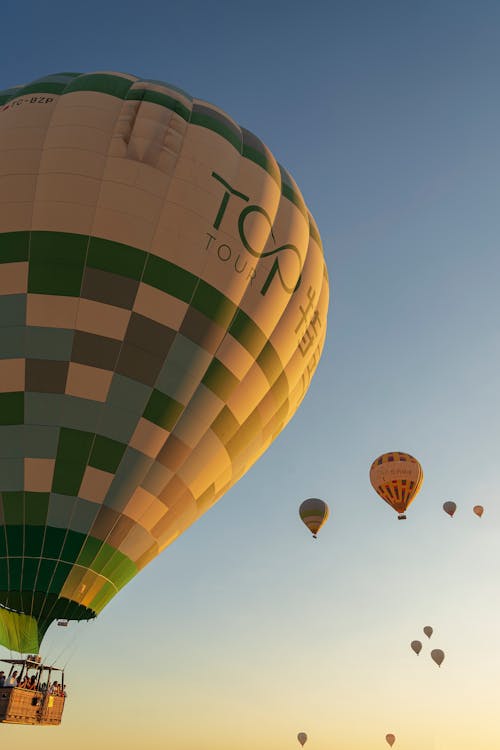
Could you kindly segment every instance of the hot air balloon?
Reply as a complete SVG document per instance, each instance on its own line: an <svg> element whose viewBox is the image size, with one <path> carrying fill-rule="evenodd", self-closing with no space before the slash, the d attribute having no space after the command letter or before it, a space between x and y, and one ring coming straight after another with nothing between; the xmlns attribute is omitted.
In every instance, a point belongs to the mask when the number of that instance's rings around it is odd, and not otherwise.
<svg viewBox="0 0 500 750"><path fill-rule="evenodd" d="M300 504L299 513L300 517L303 522L311 532L315 540L317 537L317 533L329 517L329 509L327 504L322 500L315 498L309 498Z"/></svg>
<svg viewBox="0 0 500 750"><path fill-rule="evenodd" d="M448 501L443 504L443 510L451 517L453 517L457 507L455 502L451 501Z"/></svg>
<svg viewBox="0 0 500 750"><path fill-rule="evenodd" d="M203 514L249 469L290 420L306 393L322 351L327 324L328 280L319 233L295 182L258 137L238 125L220 109L173 86L120 73L58 73L0 93L0 264L0 643L14 651L36 654L51 621L93 619L124 585Z"/></svg>
<svg viewBox="0 0 500 750"><path fill-rule="evenodd" d="M301 746L304 746L307 740L307 734L303 732L300 732L297 736L297 738Z"/></svg>
<svg viewBox="0 0 500 750"><path fill-rule="evenodd" d="M396 738L394 734L387 734L386 736L386 740L387 742L390 746L391 747L393 746L396 740Z"/></svg>
<svg viewBox="0 0 500 750"><path fill-rule="evenodd" d="M419 462L412 456L406 453L398 452L391 452L379 456L373 463L370 470L370 480L373 487L380 497L396 511L400 520L406 518L405 512L419 491L423 481L423 471Z"/></svg>
<svg viewBox="0 0 500 750"><path fill-rule="evenodd" d="M479 517L481 517L483 514L484 510L483 506L479 505L477 505L473 507L473 512Z"/></svg>
<svg viewBox="0 0 500 750"><path fill-rule="evenodd" d="M435 649L431 651L431 657L436 664L440 667L442 663L444 660L445 656L444 652L440 649Z"/></svg>
<svg viewBox="0 0 500 750"><path fill-rule="evenodd" d="M433 628L430 626L425 626L423 629L424 634L430 639L433 633Z"/></svg>
<svg viewBox="0 0 500 750"><path fill-rule="evenodd" d="M411 642L411 647L414 652L415 652L418 656L422 648L422 644L419 640L415 640Z"/></svg>

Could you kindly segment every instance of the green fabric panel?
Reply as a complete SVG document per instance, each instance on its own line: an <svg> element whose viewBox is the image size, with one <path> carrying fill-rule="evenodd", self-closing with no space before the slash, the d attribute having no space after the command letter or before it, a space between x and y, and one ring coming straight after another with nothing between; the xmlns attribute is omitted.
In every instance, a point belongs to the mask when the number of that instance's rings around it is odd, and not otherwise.
<svg viewBox="0 0 500 750"><path fill-rule="evenodd" d="M12 232L0 233L0 263L6 263L27 261L29 256L29 232L23 232Z"/></svg>
<svg viewBox="0 0 500 750"><path fill-rule="evenodd" d="M81 285L88 240L87 236L62 232L50 232L38 231L32 233L31 238L28 283L28 291L32 293L49 294L68 296L79 296Z"/></svg>
<svg viewBox="0 0 500 750"><path fill-rule="evenodd" d="M111 473L115 473L126 449L127 445L118 441L98 435L96 436L89 460L89 465L95 468Z"/></svg>
<svg viewBox="0 0 500 750"><path fill-rule="evenodd" d="M0 607L0 643L5 647L13 651L21 653L38 653L39 647L38 627L35 618L29 616L8 611Z"/></svg>
<svg viewBox="0 0 500 750"><path fill-rule="evenodd" d="M185 407L174 399L159 391L154 389L144 412L144 418L156 424L166 430L172 430Z"/></svg>
<svg viewBox="0 0 500 750"><path fill-rule="evenodd" d="M24 492L3 492L2 495L4 516L5 524L12 526L19 525L23 525L24 521Z"/></svg>
<svg viewBox="0 0 500 750"><path fill-rule="evenodd" d="M138 569L136 564L124 556L121 556L121 560L117 566L108 577L112 580L116 587L119 589L126 585L137 573Z"/></svg>
<svg viewBox="0 0 500 750"><path fill-rule="evenodd" d="M43 548L43 557L56 560L60 558L66 535L66 530L54 527L48 526L45 531L45 536Z"/></svg>
<svg viewBox="0 0 500 750"><path fill-rule="evenodd" d="M112 559L113 555L118 554L116 549L105 543L103 543L97 554L95 558L90 565L90 569L96 572L101 574L108 562Z"/></svg>
<svg viewBox="0 0 500 750"><path fill-rule="evenodd" d="M309 224L309 217L306 205L301 195L298 195L294 189L289 185L285 183L282 183L281 188L282 192L282 196L287 199L295 205L306 219Z"/></svg>
<svg viewBox="0 0 500 750"><path fill-rule="evenodd" d="M95 268L138 280L141 278L147 256L143 251L124 244L104 239L91 237L90 242L86 265Z"/></svg>
<svg viewBox="0 0 500 750"><path fill-rule="evenodd" d="M208 368L201 382L207 387L223 401L226 402L236 386L238 385L239 381L223 363L214 358Z"/></svg>
<svg viewBox="0 0 500 750"><path fill-rule="evenodd" d="M57 494L77 496L81 485L86 466L86 462L79 462L81 463L61 461L57 460L54 471L52 487L52 492Z"/></svg>
<svg viewBox="0 0 500 750"><path fill-rule="evenodd" d="M77 91L93 91L108 94L122 99L126 98L128 91L135 81L133 81L118 75L95 73L91 74L81 74L76 78L66 87L65 94Z"/></svg>
<svg viewBox="0 0 500 750"><path fill-rule="evenodd" d="M8 575L8 561L5 556L0 558L0 591L8 589L9 582Z"/></svg>
<svg viewBox="0 0 500 750"><path fill-rule="evenodd" d="M45 94L60 95L64 93L66 86L66 84L55 82L46 82L42 81L40 82L34 82L24 87L18 92L17 91L15 99L20 96L28 96L28 95L41 93Z"/></svg>
<svg viewBox="0 0 500 750"><path fill-rule="evenodd" d="M103 542L90 536L86 540L78 557L76 563L77 564L85 568L90 568L91 564L95 558L99 550L103 546Z"/></svg>
<svg viewBox="0 0 500 750"><path fill-rule="evenodd" d="M289 386L288 379L286 374L283 370L278 378L272 386L271 391L276 402L277 403L281 403L288 398L289 394ZM288 402L287 407L288 409Z"/></svg>
<svg viewBox="0 0 500 750"><path fill-rule="evenodd" d="M41 555L45 533L45 527L39 526L25 526L25 546L28 554L33 557L37 557Z"/></svg>
<svg viewBox="0 0 500 750"><path fill-rule="evenodd" d="M86 538L84 534L70 530L68 530L60 556L61 560L71 563L76 562L81 551Z"/></svg>
<svg viewBox="0 0 500 750"><path fill-rule="evenodd" d="M49 593L56 594L58 595L61 591L68 576L72 569L73 565L63 562L59 562L56 568L51 582L49 586Z"/></svg>
<svg viewBox="0 0 500 750"><path fill-rule="evenodd" d="M237 432L240 427L239 423L227 405L226 404L211 425L211 429L217 436L224 446L232 436Z"/></svg>
<svg viewBox="0 0 500 750"><path fill-rule="evenodd" d="M43 493L27 492L25 495L25 522L26 526L32 525L37 526L44 526L46 522L49 502L49 493Z"/></svg>
<svg viewBox="0 0 500 750"><path fill-rule="evenodd" d="M219 134L232 145L241 153L241 144L242 146L241 136L238 136L232 129L228 127L222 122L214 117L210 117L208 113L193 111L191 115L190 124L203 127Z"/></svg>
<svg viewBox="0 0 500 750"><path fill-rule="evenodd" d="M127 97L128 100L139 100L159 105L173 111L186 121L189 121L191 114L191 110L186 107L183 103L173 97L166 94L155 91L135 87L129 90Z"/></svg>
<svg viewBox="0 0 500 750"><path fill-rule="evenodd" d="M200 279L193 297L190 303L196 309L201 312L224 328L228 327L238 308L224 295L215 288L204 281Z"/></svg>
<svg viewBox="0 0 500 750"><path fill-rule="evenodd" d="M77 496L95 436L93 433L67 428L61 428L60 432L57 455L53 478L52 491L56 493Z"/></svg>
<svg viewBox="0 0 500 750"><path fill-rule="evenodd" d="M91 608L98 613L100 612L116 593L116 590L112 584L106 583L99 592L90 603Z"/></svg>
<svg viewBox="0 0 500 750"><path fill-rule="evenodd" d="M5 531L4 526L3 528L0 524L0 558L4 558L7 554L7 547ZM1 586L1 580L0 582L0 588Z"/></svg>
<svg viewBox="0 0 500 750"><path fill-rule="evenodd" d="M242 151L242 156L262 167L274 180L279 187L281 187L281 176L278 168L269 158L267 154L260 151L247 144L243 144Z"/></svg>
<svg viewBox="0 0 500 750"><path fill-rule="evenodd" d="M21 591L22 571L23 557L13 557L9 556L8 567L9 565L9 587L11 591Z"/></svg>
<svg viewBox="0 0 500 750"><path fill-rule="evenodd" d="M11 557L18 556L22 556L24 551L24 526L5 526L6 533L8 556Z"/></svg>
<svg viewBox="0 0 500 750"><path fill-rule="evenodd" d="M308 216L309 220L309 227L310 235L323 251L322 241L317 226L313 217L309 214Z"/></svg>
<svg viewBox="0 0 500 750"><path fill-rule="evenodd" d="M284 368L276 351L269 341L268 341L258 356L256 361L261 368L265 375L271 385L277 380L283 371Z"/></svg>
<svg viewBox="0 0 500 750"><path fill-rule="evenodd" d="M183 301L189 303L199 280L196 276L170 262L156 256L149 255L146 264L142 281Z"/></svg>
<svg viewBox="0 0 500 750"><path fill-rule="evenodd" d="M94 433L87 432L66 427L62 427L60 431L57 455L57 460L68 461L79 463L87 463L88 459L95 436Z"/></svg>
<svg viewBox="0 0 500 750"><path fill-rule="evenodd" d="M39 592L49 593L49 587L55 570L57 566L57 562L53 560L48 560L41 558L36 584L36 590Z"/></svg>
<svg viewBox="0 0 500 750"><path fill-rule="evenodd" d="M240 309L239 309L229 329L230 334L255 358L259 355L267 342L265 335L249 316Z"/></svg>
<svg viewBox="0 0 500 750"><path fill-rule="evenodd" d="M19 424L24 424L24 392L8 392L6 393L0 393L0 425Z"/></svg>
<svg viewBox="0 0 500 750"><path fill-rule="evenodd" d="M27 590L34 589L36 581L38 571L39 563L39 559L25 557L23 566L21 587L23 590Z"/></svg>

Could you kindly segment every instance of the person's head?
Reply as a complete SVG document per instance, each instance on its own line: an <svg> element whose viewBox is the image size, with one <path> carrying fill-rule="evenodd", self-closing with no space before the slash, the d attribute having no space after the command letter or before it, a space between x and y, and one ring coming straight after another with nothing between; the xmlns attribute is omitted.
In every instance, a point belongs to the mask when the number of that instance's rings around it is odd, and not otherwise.
<svg viewBox="0 0 500 750"><path fill-rule="evenodd" d="M16 678L15 677L17 676L18 672L16 671L14 671L12 675L12 677Z"/></svg>

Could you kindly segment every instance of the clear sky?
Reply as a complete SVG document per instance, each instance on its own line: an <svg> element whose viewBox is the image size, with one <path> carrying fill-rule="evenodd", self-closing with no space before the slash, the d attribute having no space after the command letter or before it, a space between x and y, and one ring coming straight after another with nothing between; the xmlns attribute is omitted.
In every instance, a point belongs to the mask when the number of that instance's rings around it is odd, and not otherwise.
<svg viewBox="0 0 500 750"><path fill-rule="evenodd" d="M91 0L78 4L3 0L1 89L57 71L117 70L169 81L219 106L260 137L294 176L321 231L333 289L326 349L309 394L288 428L234 489L125 588L95 622L50 630L45 655L67 664L70 696L61 728L2 727L1 739L20 749L105 748L164 750L285 750L297 747L296 732L308 732L307 750L378 750L390 731L397 736L396 750L490 750L499 744L500 531L500 408L498 373L500 368L499 137L500 4L495 0L355 0L315 2L175 2ZM404 523L372 492L367 475L374 457L392 449L410 452L423 462L424 486ZM331 518L315 543L297 518L298 503L313 494L330 504ZM441 670L429 658L430 648L442 648L447 656ZM442 502L453 498L460 507L452 520L442 512ZM409 648L412 639L426 641L419 658ZM476 502L486 507L482 520L471 513ZM435 628L431 642L421 632L427 623Z"/></svg>

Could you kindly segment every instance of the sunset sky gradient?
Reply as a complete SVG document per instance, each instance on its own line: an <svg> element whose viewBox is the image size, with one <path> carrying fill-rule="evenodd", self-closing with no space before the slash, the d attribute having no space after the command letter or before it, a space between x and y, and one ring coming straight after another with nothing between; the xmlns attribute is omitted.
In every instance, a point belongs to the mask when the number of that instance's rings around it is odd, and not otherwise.
<svg viewBox="0 0 500 750"><path fill-rule="evenodd" d="M95 621L50 629L44 655L67 666L69 700L59 729L3 726L1 739L18 748L154 750L277 750L298 749L297 732L308 732L307 750L383 750L387 732L396 734L395 750L488 750L500 745L499 703L500 559L500 406L498 374L500 368L499 137L500 4L494 0L350 1L219 3L91 0L77 7L59 1L4 2L1 89L59 71L115 70L167 81L219 106L263 140L296 180L321 231L332 287L328 342L311 390L289 426L252 470L209 512L128 585ZM373 492L367 476L372 460L381 453L398 449L415 455L424 466L424 486L403 523ZM298 504L308 496L322 497L330 504L331 517L315 543L299 521ZM442 648L447 656L440 670L430 659L431 648ZM442 502L453 499L459 507L453 520L442 512ZM413 639L423 640L418 658L409 647ZM481 520L471 512L478 502L486 507ZM430 642L422 632L424 624L435 627Z"/></svg>

